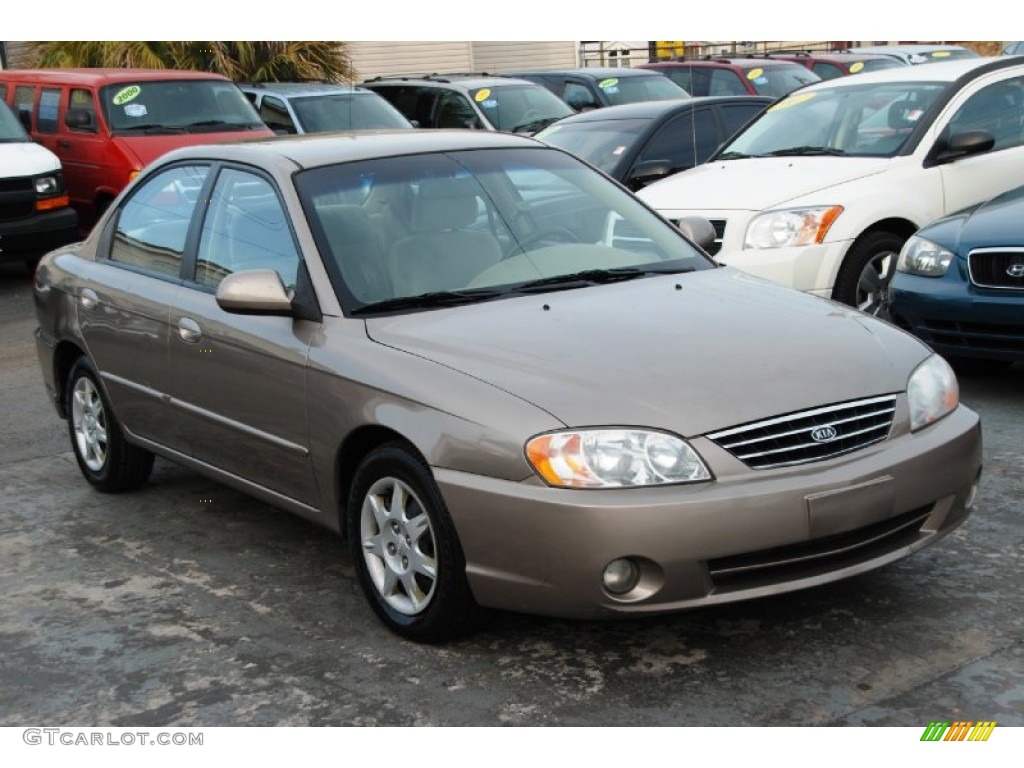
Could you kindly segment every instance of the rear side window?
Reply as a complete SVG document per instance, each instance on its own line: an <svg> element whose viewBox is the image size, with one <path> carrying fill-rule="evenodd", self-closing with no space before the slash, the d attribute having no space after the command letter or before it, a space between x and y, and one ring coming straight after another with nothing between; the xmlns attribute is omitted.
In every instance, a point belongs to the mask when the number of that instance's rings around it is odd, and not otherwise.
<svg viewBox="0 0 1024 768"><path fill-rule="evenodd" d="M20 118L22 113L27 113L31 115L35 99L35 86L28 86L22 85L16 87L14 93L14 109Z"/></svg>
<svg viewBox="0 0 1024 768"><path fill-rule="evenodd" d="M182 166L163 171L146 180L122 207L118 216L110 254L111 260L172 277L178 277L192 215L198 203L209 168L205 166Z"/></svg>

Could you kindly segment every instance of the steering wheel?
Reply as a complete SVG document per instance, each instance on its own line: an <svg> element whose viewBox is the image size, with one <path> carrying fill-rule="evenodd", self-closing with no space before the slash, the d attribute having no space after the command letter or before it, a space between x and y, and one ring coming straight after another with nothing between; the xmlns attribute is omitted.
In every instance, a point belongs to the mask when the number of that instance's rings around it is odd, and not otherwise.
<svg viewBox="0 0 1024 768"><path fill-rule="evenodd" d="M536 231L522 239L513 242L506 252L506 256L513 254L518 250L526 251L531 250L533 246L544 243L556 244L561 243L579 243L579 236L571 230L565 227L553 227Z"/></svg>

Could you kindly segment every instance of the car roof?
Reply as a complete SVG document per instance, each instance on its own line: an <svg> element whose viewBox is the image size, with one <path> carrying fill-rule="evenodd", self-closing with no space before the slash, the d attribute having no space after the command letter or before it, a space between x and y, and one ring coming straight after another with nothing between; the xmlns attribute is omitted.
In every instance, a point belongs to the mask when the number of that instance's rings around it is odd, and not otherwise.
<svg viewBox="0 0 1024 768"><path fill-rule="evenodd" d="M126 68L47 68L43 69L26 70L18 69L2 70L3 76L13 79L32 80L40 82L92 85L103 85L113 83L178 80L208 80L231 81L220 74L190 70Z"/></svg>
<svg viewBox="0 0 1024 768"><path fill-rule="evenodd" d="M712 57L697 59L686 59L652 62L649 66L687 67L685 66L712 67L725 65L744 67L759 67L792 66L793 62L785 59L777 58L753 57Z"/></svg>
<svg viewBox="0 0 1024 768"><path fill-rule="evenodd" d="M735 95L731 96L711 96L655 101L639 102L590 110L565 117L558 121L559 124L595 122L622 119L656 119L668 113L679 111L691 106L695 107L708 104L735 103L744 103L768 105L777 100L773 97L746 95Z"/></svg>
<svg viewBox="0 0 1024 768"><path fill-rule="evenodd" d="M894 54L899 55L903 54L926 53L944 50L971 50L963 46L952 44L908 44L910 45L882 46L861 46L848 49L852 52L857 53L871 53Z"/></svg>
<svg viewBox="0 0 1024 768"><path fill-rule="evenodd" d="M454 85L472 90L487 87L494 87L515 83L537 87L543 87L526 80L517 80L511 77L506 77L487 73L479 74L453 73L437 73L425 75L392 75L375 77L365 81L359 85L366 87L381 84L385 85L409 82L421 85L429 85L439 87Z"/></svg>
<svg viewBox="0 0 1024 768"><path fill-rule="evenodd" d="M513 72L503 73L511 77L520 76L541 76L550 75L557 76L570 75L584 77L597 80L601 80L614 77L650 76L650 70L621 67L588 67L579 68L548 70L518 70Z"/></svg>
<svg viewBox="0 0 1024 768"><path fill-rule="evenodd" d="M228 143L191 146L172 151L163 157L163 161L178 161L188 159L220 159L264 167L309 168L347 162L416 154L465 150L503 148L544 148L544 143L526 137L491 131L470 131L458 129L440 130L390 130L285 136Z"/></svg>
<svg viewBox="0 0 1024 768"><path fill-rule="evenodd" d="M238 83L239 87L245 92L254 93L264 93L275 94L287 97L294 96L327 95L341 93L358 93L371 94L369 90L361 87L337 84L314 83L273 82L271 83Z"/></svg>
<svg viewBox="0 0 1024 768"><path fill-rule="evenodd" d="M868 84L875 82L928 82L951 83L962 77L1001 69L1014 66L1014 57L979 57L927 63L926 65L911 67L900 67L860 73L854 78L840 78L809 84L799 91L817 90L823 87L838 87ZM1024 68L1024 64L1018 60L1015 66Z"/></svg>
<svg viewBox="0 0 1024 768"><path fill-rule="evenodd" d="M785 52L781 51L774 54L772 57L783 58L787 60L800 59L833 60L841 62L856 62L870 59L877 60L890 60L895 57L885 53L873 52L863 52L843 51L839 52L823 51L803 51Z"/></svg>

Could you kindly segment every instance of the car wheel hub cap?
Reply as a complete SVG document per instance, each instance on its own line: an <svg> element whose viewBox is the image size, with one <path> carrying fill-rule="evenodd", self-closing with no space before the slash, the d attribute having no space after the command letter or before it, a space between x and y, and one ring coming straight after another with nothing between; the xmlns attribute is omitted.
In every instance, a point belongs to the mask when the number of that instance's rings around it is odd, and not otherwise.
<svg viewBox="0 0 1024 768"><path fill-rule="evenodd" d="M99 393L90 380L83 377L76 382L72 394L71 416L77 454L91 471L98 472L104 467L107 456L107 431L105 415Z"/></svg>
<svg viewBox="0 0 1024 768"><path fill-rule="evenodd" d="M858 281L856 300L856 307L867 314L885 317L888 299L888 274L891 260L897 258L898 254L892 251L883 251L872 257L862 271Z"/></svg>
<svg viewBox="0 0 1024 768"><path fill-rule="evenodd" d="M432 526L420 500L410 487L399 479L390 477L380 479L371 486L363 500L359 532L365 562L370 579L379 594L392 609L407 615L417 615L426 609L434 595L437 578L436 547Z"/></svg>

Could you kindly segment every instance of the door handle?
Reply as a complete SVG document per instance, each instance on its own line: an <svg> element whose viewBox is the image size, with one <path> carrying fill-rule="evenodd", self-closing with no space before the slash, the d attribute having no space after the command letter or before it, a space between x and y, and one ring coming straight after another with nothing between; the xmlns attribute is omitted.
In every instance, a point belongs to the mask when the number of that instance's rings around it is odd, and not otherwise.
<svg viewBox="0 0 1024 768"><path fill-rule="evenodd" d="M178 334L182 341L189 343L196 343L201 339L202 335L200 325L190 318L184 317L178 321Z"/></svg>
<svg viewBox="0 0 1024 768"><path fill-rule="evenodd" d="M79 302L82 308L87 311L95 309L99 303L99 299L95 291L89 288L86 288L81 291L79 298Z"/></svg>
<svg viewBox="0 0 1024 768"><path fill-rule="evenodd" d="M73 143L69 141L65 140L58 140L57 146L64 149L69 149L73 147Z"/></svg>

